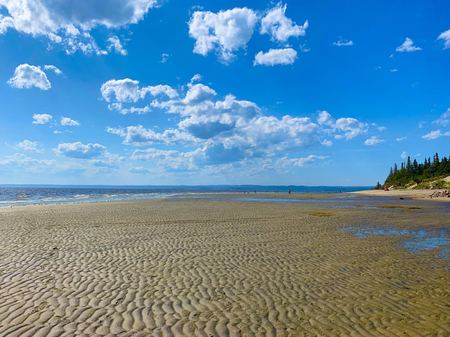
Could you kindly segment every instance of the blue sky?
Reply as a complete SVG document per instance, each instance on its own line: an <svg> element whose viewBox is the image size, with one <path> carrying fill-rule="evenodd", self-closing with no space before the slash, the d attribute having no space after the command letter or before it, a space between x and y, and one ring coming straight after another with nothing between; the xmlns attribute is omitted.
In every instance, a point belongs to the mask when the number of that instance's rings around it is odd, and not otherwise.
<svg viewBox="0 0 450 337"><path fill-rule="evenodd" d="M450 4L445 1L301 1L279 2L243 1L114 0L110 1L0 0L0 184L62 184L153 185L160 184L373 185L378 181L383 182L391 166L404 160L409 155L420 162L437 152L442 156L449 156L450 132L449 60L450 56Z"/></svg>

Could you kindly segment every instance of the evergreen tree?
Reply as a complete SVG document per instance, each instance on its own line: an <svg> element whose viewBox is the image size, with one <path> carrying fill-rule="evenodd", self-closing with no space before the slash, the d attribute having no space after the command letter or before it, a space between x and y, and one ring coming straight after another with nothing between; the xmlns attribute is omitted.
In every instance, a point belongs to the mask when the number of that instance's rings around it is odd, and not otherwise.
<svg viewBox="0 0 450 337"><path fill-rule="evenodd" d="M424 159L423 164L419 164L415 158L412 162L409 156L406 163L402 162L401 167L399 171L397 164L390 168L389 174L384 184L386 186L403 186L408 184L412 181L419 184L425 180L434 179L432 178L442 177L450 175L450 157L448 158L444 156L441 160L437 152L433 157L433 163L430 157Z"/></svg>

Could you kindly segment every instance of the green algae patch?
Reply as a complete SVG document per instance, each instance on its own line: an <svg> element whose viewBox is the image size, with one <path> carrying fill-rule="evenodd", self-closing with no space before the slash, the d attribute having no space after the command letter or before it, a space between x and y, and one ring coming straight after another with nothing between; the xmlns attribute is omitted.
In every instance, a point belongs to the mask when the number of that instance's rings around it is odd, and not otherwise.
<svg viewBox="0 0 450 337"><path fill-rule="evenodd" d="M316 212L318 213L310 213L309 215L313 216L324 217L330 217L335 215L336 214L328 213Z"/></svg>
<svg viewBox="0 0 450 337"><path fill-rule="evenodd" d="M411 210L421 209L421 207L414 206L410 206L410 207L407 208Z"/></svg>
<svg viewBox="0 0 450 337"><path fill-rule="evenodd" d="M379 206L379 208L388 209L397 209L404 208L403 206L387 205L382 205L384 206Z"/></svg>

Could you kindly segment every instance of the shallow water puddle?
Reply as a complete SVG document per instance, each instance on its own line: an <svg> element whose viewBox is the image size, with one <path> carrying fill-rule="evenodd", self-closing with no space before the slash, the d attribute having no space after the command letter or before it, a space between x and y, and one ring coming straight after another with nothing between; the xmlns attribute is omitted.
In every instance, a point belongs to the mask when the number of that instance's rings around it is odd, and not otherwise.
<svg viewBox="0 0 450 337"><path fill-rule="evenodd" d="M398 230L390 227L384 228L377 228L365 227L361 228L353 227L347 227L340 230L346 231L350 231L358 237L365 238L375 235L389 235L408 236L411 238L401 242L401 245L414 253L419 253L423 251L427 251L432 249L439 248L441 257L450 261L450 238L442 231L435 233L428 232L424 230Z"/></svg>

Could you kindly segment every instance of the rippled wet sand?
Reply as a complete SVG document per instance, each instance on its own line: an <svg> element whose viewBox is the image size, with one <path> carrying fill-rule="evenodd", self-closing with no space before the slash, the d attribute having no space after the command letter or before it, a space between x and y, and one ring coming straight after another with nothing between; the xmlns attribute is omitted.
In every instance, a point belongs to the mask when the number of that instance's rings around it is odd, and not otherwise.
<svg viewBox="0 0 450 337"><path fill-rule="evenodd" d="M137 202L26 207L0 211L0 336L321 336L406 336L450 336L450 262L444 259L433 249L415 254L397 244L402 240L398 235L373 236L362 238L342 229L347 227L368 226L404 229L424 228L431 231L450 226L450 216L425 205L422 209L391 212L379 210L345 209L238 201L168 200ZM310 213L333 213L329 218L310 215Z"/></svg>

